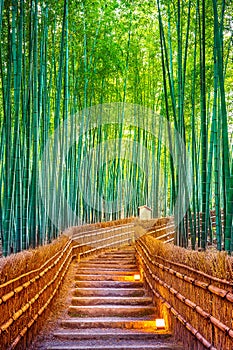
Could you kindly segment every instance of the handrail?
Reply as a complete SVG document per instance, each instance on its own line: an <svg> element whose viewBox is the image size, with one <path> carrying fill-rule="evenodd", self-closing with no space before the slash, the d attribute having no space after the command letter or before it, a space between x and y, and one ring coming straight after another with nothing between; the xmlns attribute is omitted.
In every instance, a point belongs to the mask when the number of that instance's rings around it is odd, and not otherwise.
<svg viewBox="0 0 233 350"><path fill-rule="evenodd" d="M94 245L98 243L99 243L112 239L113 237L109 237L105 238L101 238L101 239L89 242L76 245L78 246L76 247L84 247L88 244ZM134 233L134 231L128 231L128 232L117 234L119 235L114 235L114 237L114 238L119 237L130 234L130 233ZM101 246L97 248L100 249L106 246ZM114 245L114 242L113 243Z"/></svg>
<svg viewBox="0 0 233 350"><path fill-rule="evenodd" d="M63 247L59 252L55 253L55 255L53 256L41 266L39 268L29 271L28 272L21 275L0 285L0 296L1 294L1 290L9 285L14 283L25 277L29 277L31 275L36 273L45 268L45 266L49 265L51 261L55 259L64 249ZM70 245L73 242L70 240L66 243L65 247ZM0 298L0 305L1 303L1 296Z"/></svg>
<svg viewBox="0 0 233 350"><path fill-rule="evenodd" d="M154 259L160 259L168 264L182 268L191 272L198 273L199 275L204 277L210 280L214 281L218 283L224 284L226 286L233 288L233 283L228 281L227 280L218 278L205 273L199 270L197 270L187 265L186 265L169 260L157 255L153 255ZM139 242L146 248L147 248L145 244L141 241Z"/></svg>
<svg viewBox="0 0 233 350"><path fill-rule="evenodd" d="M165 224L161 227L155 230L149 230L148 232L149 234L154 233L155 233L166 230L172 228L174 229L175 227L174 223L170 225Z"/></svg>
<svg viewBox="0 0 233 350"><path fill-rule="evenodd" d="M175 231L171 231L173 232L169 232L163 235L156 237L157 240L159 240L167 237L175 233ZM172 240L175 238L170 239Z"/></svg>
<svg viewBox="0 0 233 350"><path fill-rule="evenodd" d="M81 238L83 236L85 237L94 235L92 234L97 232L101 234L102 233L114 231L127 227L132 227L135 225L133 224L124 224L122 225L118 225L113 227L107 228L94 229L94 230L81 232L73 234L72 237L74 240L76 237Z"/></svg>

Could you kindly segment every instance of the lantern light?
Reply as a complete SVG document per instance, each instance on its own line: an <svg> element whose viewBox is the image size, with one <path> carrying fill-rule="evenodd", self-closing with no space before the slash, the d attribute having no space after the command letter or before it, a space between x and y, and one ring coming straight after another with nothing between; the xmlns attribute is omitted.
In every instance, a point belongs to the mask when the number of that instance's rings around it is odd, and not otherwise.
<svg viewBox="0 0 233 350"><path fill-rule="evenodd" d="M141 278L140 274L135 274L134 276L134 280L137 281L139 281Z"/></svg>
<svg viewBox="0 0 233 350"><path fill-rule="evenodd" d="M156 319L156 328L159 329L164 329L165 327L165 320L163 319Z"/></svg>

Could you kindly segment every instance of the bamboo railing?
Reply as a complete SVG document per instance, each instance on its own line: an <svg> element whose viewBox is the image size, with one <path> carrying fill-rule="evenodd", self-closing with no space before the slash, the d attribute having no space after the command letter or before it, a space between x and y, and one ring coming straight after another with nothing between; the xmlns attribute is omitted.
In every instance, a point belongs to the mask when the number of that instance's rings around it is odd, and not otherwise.
<svg viewBox="0 0 233 350"><path fill-rule="evenodd" d="M163 317L167 318L166 313L173 316L173 324L175 336L183 341L185 349L199 350L203 349L220 350L232 350L233 346L233 326L232 322L233 308L233 284L225 280L218 279L184 265L167 260L159 256L151 256L150 252L143 242L139 239L136 245L137 258L140 269L143 274L145 282L148 288L154 295L156 302L159 300L160 307L159 308L164 313Z"/></svg>
<svg viewBox="0 0 233 350"><path fill-rule="evenodd" d="M76 257L79 259L90 254L101 251L99 250L130 244L134 239L134 224L127 224L120 226L95 230L90 232L74 233L74 236L69 239L62 250L59 251L44 264L36 270L31 271L0 285L0 308L1 312L0 325L0 350L27 349L32 339L40 328L49 305L58 291L60 286L73 258Z"/></svg>
<svg viewBox="0 0 233 350"><path fill-rule="evenodd" d="M158 240L160 240L164 243L169 243L174 241L175 231L175 225L174 220L170 220L170 222L164 222L164 224L158 226L154 229L148 231L149 234L153 236Z"/></svg>
<svg viewBox="0 0 233 350"><path fill-rule="evenodd" d="M145 284L154 296L154 303L160 303L158 308L169 322L169 328L174 327L175 338L181 338L186 349L199 350L203 349L220 350L231 350L233 345L233 326L232 322L233 308L233 284L224 280L218 279L184 265L167 260L159 256L151 256L150 251L139 237L136 243L136 255L139 267L144 277ZM73 228L72 235L63 248L37 269L26 273L5 283L0 286L0 308L1 312L0 325L0 350L26 349L44 321L47 309L60 287L73 258L80 259L106 249L130 244L134 242L136 234L133 221L125 224L103 228L95 228L91 230L80 232L78 228ZM173 232L171 227L168 232Z"/></svg>
<svg viewBox="0 0 233 350"><path fill-rule="evenodd" d="M106 228L100 229L96 229L92 231L88 231L79 233L73 233L73 240L77 242L79 247L88 247L88 249L84 251L79 253L80 257L105 249L110 248L119 247L123 245L130 244L134 242L135 238L134 234L135 232L133 223L128 223L130 224L119 225L115 227Z"/></svg>
<svg viewBox="0 0 233 350"><path fill-rule="evenodd" d="M58 290L73 258L73 249L72 242L70 239L62 250L54 255L51 259L38 269L31 271L5 283L0 286L0 307L1 311L0 328L1 349L14 349L18 346L26 349L33 335L39 327L41 322L40 317L45 311Z"/></svg>

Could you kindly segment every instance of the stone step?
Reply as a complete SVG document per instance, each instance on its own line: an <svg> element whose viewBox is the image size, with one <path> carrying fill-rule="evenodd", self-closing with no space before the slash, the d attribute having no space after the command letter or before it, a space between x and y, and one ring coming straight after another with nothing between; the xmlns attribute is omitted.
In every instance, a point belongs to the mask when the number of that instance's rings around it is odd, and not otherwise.
<svg viewBox="0 0 233 350"><path fill-rule="evenodd" d="M130 257L128 256L132 257L135 256L135 249L131 249L133 250L117 251L118 250L113 251L115 250L109 251L104 251L100 252L96 255L91 257L91 258L94 257L99 256L97 257L108 256L121 256Z"/></svg>
<svg viewBox="0 0 233 350"><path fill-rule="evenodd" d="M125 350L129 349L134 350L138 349L143 350L183 350L183 347L179 346L172 342L167 342L156 340L147 340L146 343L143 340L119 341L115 344L112 344L109 340L109 344L106 344L106 340L100 341L99 342L95 340L94 342L86 341L76 343L75 341L72 342L66 341L65 345L58 342L52 345L49 345L45 348L48 350L94 350L92 349L99 350Z"/></svg>
<svg viewBox="0 0 233 350"><path fill-rule="evenodd" d="M133 270L137 269L136 266L136 264L122 264L119 262L118 264L111 262L113 263L105 262L107 263L102 262L104 263L98 263L100 264L94 263L81 263L79 264L79 268L94 268L98 269L100 268L105 269L128 270Z"/></svg>
<svg viewBox="0 0 233 350"><path fill-rule="evenodd" d="M73 295L78 296L87 296L85 297L93 296L97 296L95 297L102 296L108 296L137 297L142 296L146 293L145 292L143 288L134 288L130 287L132 288L97 288L99 289L91 288L81 288L83 289L77 288L72 290Z"/></svg>
<svg viewBox="0 0 233 350"><path fill-rule="evenodd" d="M135 257L135 250L129 250L131 251L119 252L105 252L101 254L98 255L98 257L102 258L104 256L108 257L109 256L111 257L112 256L116 258L120 257L121 259L121 257L125 258L132 257L130 258Z"/></svg>
<svg viewBox="0 0 233 350"><path fill-rule="evenodd" d="M131 269L131 270L119 268L116 269L112 268L107 269L105 268L94 268L82 267L78 268L78 273L83 274L83 273L88 274L96 274L100 275L104 274L104 275L108 274L123 275L133 275L138 273L137 268Z"/></svg>
<svg viewBox="0 0 233 350"><path fill-rule="evenodd" d="M133 317L137 317L149 315L153 315L157 309L152 305L124 305L95 305L93 306L70 306L68 312L69 315L73 317L108 317L128 317L132 316Z"/></svg>
<svg viewBox="0 0 233 350"><path fill-rule="evenodd" d="M106 256L101 256L97 258L88 260L88 261L92 262L96 261L97 262L108 261L112 262L112 261L116 262L120 261L125 262L130 262L135 263L136 261L135 255L129 256L121 256L110 255Z"/></svg>
<svg viewBox="0 0 233 350"><path fill-rule="evenodd" d="M118 250L120 249L114 249L100 253L99 256L106 255L112 255L117 256L115 255L120 255L135 254L135 248L133 247L130 249L124 249Z"/></svg>
<svg viewBox="0 0 233 350"><path fill-rule="evenodd" d="M115 275L113 271L113 274L87 274L83 273L83 274L80 273L76 274L75 279L77 281L120 281L118 282L129 281L134 282L134 274L121 274Z"/></svg>
<svg viewBox="0 0 233 350"><path fill-rule="evenodd" d="M111 328L115 330L119 328L122 329L137 329L150 330L154 332L156 329L155 323L155 319L154 315L149 315L135 318L133 317L106 317L76 318L72 318L61 320L60 326L64 328L77 329L91 329L96 328L109 329Z"/></svg>
<svg viewBox="0 0 233 350"><path fill-rule="evenodd" d="M116 281L75 281L75 287L78 288L126 288L124 289L131 288L143 288L143 283L141 282L130 282L124 281L120 282Z"/></svg>
<svg viewBox="0 0 233 350"><path fill-rule="evenodd" d="M78 330L70 329L72 330L66 329L61 329L55 332L53 336L57 338L71 340L80 340L93 339L97 340L108 339L126 339L128 340L137 338L137 340L141 339L145 339L162 340L160 339L166 340L171 337L171 334L166 332L163 333L155 331L138 330L132 329L109 329L96 328L92 329L76 329Z"/></svg>
<svg viewBox="0 0 233 350"><path fill-rule="evenodd" d="M130 261L134 262L136 261L135 254L130 254L132 255L103 255L94 257L87 260L82 260L83 262L90 261L90 262L94 261L98 262L103 261Z"/></svg>
<svg viewBox="0 0 233 350"><path fill-rule="evenodd" d="M115 260L113 261L125 260L129 260L136 261L135 257L135 253L131 253L133 254L123 255L117 254L119 255L114 254L102 255L94 258L88 261L96 260L101 261L105 260L110 261Z"/></svg>
<svg viewBox="0 0 233 350"><path fill-rule="evenodd" d="M112 264L124 264L122 265L129 264L136 264L136 260L132 258L115 258L111 257L113 258L104 258L100 259L100 258L81 262L79 263L80 265L85 264L93 264L100 265L105 263Z"/></svg>
<svg viewBox="0 0 233 350"><path fill-rule="evenodd" d="M130 298L126 297L95 297L97 296L92 297L88 297L84 296L86 297L73 297L72 300L72 305L76 306L81 305L149 305L152 303L152 299L149 297L134 297Z"/></svg>

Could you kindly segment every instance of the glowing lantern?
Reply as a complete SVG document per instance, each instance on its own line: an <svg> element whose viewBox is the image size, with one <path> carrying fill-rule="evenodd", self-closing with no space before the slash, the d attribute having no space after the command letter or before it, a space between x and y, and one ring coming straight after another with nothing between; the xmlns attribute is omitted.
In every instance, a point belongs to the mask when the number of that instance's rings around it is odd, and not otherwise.
<svg viewBox="0 0 233 350"><path fill-rule="evenodd" d="M141 278L140 274L135 274L134 276L134 280L137 281L139 281Z"/></svg>
<svg viewBox="0 0 233 350"><path fill-rule="evenodd" d="M156 319L156 328L159 329L164 329L165 327L165 320L163 319Z"/></svg>

